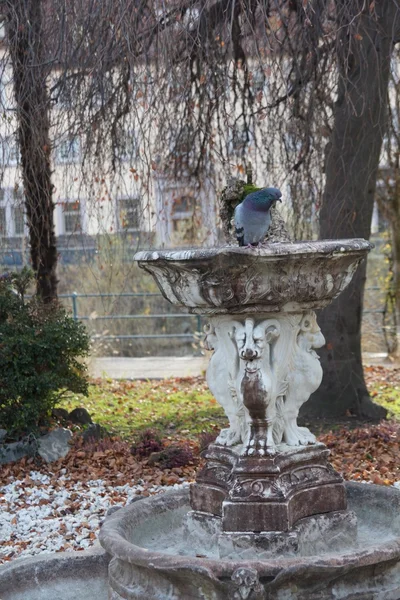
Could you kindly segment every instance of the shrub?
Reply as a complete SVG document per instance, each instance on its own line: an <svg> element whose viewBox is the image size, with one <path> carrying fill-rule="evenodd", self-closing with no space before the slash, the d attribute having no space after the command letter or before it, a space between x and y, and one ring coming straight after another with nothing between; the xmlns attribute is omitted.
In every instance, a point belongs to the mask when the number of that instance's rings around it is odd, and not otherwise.
<svg viewBox="0 0 400 600"><path fill-rule="evenodd" d="M147 429L140 433L138 437L136 442L132 445L131 449L131 453L135 456L142 458L146 458L150 456L153 452L160 452L163 448L163 444L160 435L156 431L151 429Z"/></svg>
<svg viewBox="0 0 400 600"><path fill-rule="evenodd" d="M169 469L183 467L188 465L195 460L193 453L191 449L188 445L172 445L167 447L159 453L157 460L158 466L162 469Z"/></svg>
<svg viewBox="0 0 400 600"><path fill-rule="evenodd" d="M0 279L0 425L8 431L8 438L16 438L29 433L37 431L40 426L47 424L51 411L63 395L69 392L88 394L87 367L77 358L87 356L89 349L89 338L83 325L72 319L58 303L45 304L35 297L26 300L26 291L33 278L31 271L24 269L19 273L5 274Z"/></svg>

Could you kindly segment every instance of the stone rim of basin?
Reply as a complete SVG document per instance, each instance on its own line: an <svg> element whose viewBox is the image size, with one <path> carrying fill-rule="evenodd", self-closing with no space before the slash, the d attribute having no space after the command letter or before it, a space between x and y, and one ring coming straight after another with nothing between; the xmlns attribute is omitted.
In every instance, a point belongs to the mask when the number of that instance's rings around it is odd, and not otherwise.
<svg viewBox="0 0 400 600"><path fill-rule="evenodd" d="M208 574L218 578L231 576L239 567L254 568L260 577L275 576L282 572L313 568L322 570L343 567L352 569L400 558L400 535L389 540L385 539L367 548L363 547L358 550L333 551L326 554L295 557L278 556L272 559L235 559L201 557L191 555L181 556L146 549L131 542L126 537L129 530L140 521L150 519L158 514L189 505L189 489L167 492L159 496L152 497L124 508L107 518L101 529L99 539L103 548L115 558L134 565L155 569L205 569ZM346 487L350 497L361 496L360 505L370 491L375 499L388 502L390 508L396 511L393 501L400 507L400 493L393 488L356 482L346 482ZM135 523L127 523L132 517ZM162 511L156 511L162 506Z"/></svg>
<svg viewBox="0 0 400 600"><path fill-rule="evenodd" d="M179 250L158 250L137 252L134 257L140 267L153 276L165 298L173 304L187 307L191 313L204 315L279 312L290 313L325 307L346 288L359 264L374 245L363 239L346 239L299 242L276 242L253 248L233 246Z"/></svg>
<svg viewBox="0 0 400 600"><path fill-rule="evenodd" d="M174 261L185 261L196 259L212 258L219 255L234 254L263 257L290 256L298 257L299 255L326 254L356 253L370 251L374 246L372 243L362 238L356 238L354 239L316 240L292 242L276 242L250 248L246 247L232 246L201 247L188 249L166 250L146 250L137 252L134 256L134 260L140 262L149 262L161 260Z"/></svg>

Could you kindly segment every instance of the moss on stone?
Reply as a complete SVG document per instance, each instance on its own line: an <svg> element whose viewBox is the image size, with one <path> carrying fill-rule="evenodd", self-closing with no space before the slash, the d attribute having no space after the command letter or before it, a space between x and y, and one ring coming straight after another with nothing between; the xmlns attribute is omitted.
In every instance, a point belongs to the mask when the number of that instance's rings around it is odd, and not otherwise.
<svg viewBox="0 0 400 600"><path fill-rule="evenodd" d="M242 201L245 197L251 193L261 190L262 188L258 187L253 184L245 184L243 188L243 192L242 197L240 201Z"/></svg>

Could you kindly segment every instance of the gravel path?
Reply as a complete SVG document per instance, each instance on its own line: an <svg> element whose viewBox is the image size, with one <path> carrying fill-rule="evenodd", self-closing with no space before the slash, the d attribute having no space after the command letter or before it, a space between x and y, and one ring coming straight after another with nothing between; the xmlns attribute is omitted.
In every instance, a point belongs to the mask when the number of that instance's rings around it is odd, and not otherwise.
<svg viewBox="0 0 400 600"><path fill-rule="evenodd" d="M96 542L100 525L108 510L113 506L124 506L143 493L147 495L158 493L170 489L177 489L190 484L182 481L171 486L148 486L141 480L135 485L128 484L117 486L105 485L101 479L84 482L73 481L64 473L53 477L36 471L31 471L25 479L15 479L10 483L0 488L0 564L21 556L30 556L45 552L70 551L84 550Z"/></svg>

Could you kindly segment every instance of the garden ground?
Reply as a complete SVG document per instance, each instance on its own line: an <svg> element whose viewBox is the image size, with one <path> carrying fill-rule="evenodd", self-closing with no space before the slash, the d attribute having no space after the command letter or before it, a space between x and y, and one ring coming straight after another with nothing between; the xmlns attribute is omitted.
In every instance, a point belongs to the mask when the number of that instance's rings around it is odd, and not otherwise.
<svg viewBox="0 0 400 600"><path fill-rule="evenodd" d="M63 406L69 409L79 406L86 407L94 421L106 428L110 436L97 441L84 442L76 425L73 444L69 454L55 463L47 464L35 458L25 458L16 463L3 466L0 473L1 561L8 561L18 556L46 551L81 550L93 544L105 513L112 505L123 505L139 494L145 496L162 491L170 486L179 486L192 481L202 460L198 452L226 422L223 412L209 392L203 377L169 379L161 381L132 381L92 380L89 397L76 396L64 401ZM389 419L378 424L361 423L347 415L342 423L318 423L319 439L330 448L332 464L345 478L400 487L400 368L366 367L366 377L373 400L389 409ZM150 428L153 433L142 436Z"/></svg>

